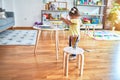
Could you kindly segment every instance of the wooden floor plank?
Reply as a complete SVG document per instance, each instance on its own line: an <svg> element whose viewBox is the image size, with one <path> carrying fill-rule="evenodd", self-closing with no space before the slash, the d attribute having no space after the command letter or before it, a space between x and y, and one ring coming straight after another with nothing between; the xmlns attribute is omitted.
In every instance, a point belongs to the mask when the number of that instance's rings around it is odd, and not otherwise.
<svg viewBox="0 0 120 80"><path fill-rule="evenodd" d="M79 47L83 48L85 51L84 56L85 54L85 62L84 69L84 73L82 77L79 77L78 72L79 74L78 68L77 70L75 61L77 60L70 61L69 68L69 74L68 78L65 77L63 71L62 67L62 63L63 57L62 58L63 52L62 54L64 46L68 46L68 33L69 32L65 31L65 35L64 37L63 32L60 32L59 39L60 42L59 47L59 58L56 62L55 47L55 36L51 36L53 37L51 38L50 32L42 32L42 34L40 38L38 47L37 54L38 55L34 56L34 46L0 46L0 80L112 80L111 76L115 77L117 77L113 75L115 74L113 70L111 70L111 66L114 64L112 62L115 57L116 56L112 55L118 52L114 52L114 49L117 49L119 41L100 41L94 40L88 37L88 36L85 38L83 38L83 33L81 33L81 37L82 35L79 45Z"/></svg>

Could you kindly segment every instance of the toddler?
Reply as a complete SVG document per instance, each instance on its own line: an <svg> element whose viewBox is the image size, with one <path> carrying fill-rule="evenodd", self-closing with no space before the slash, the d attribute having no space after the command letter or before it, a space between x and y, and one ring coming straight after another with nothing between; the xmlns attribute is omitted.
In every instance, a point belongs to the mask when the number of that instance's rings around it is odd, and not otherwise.
<svg viewBox="0 0 120 80"><path fill-rule="evenodd" d="M69 24L69 46L73 47L75 49L78 45L78 43L80 39L80 25L82 25L82 23L79 17L80 17L80 15L78 9L75 7L71 8L71 10L69 12L69 16L68 14L67 18L63 17L60 19L64 21L62 22L65 22L68 26ZM76 54L75 53L71 55L70 59L76 59Z"/></svg>

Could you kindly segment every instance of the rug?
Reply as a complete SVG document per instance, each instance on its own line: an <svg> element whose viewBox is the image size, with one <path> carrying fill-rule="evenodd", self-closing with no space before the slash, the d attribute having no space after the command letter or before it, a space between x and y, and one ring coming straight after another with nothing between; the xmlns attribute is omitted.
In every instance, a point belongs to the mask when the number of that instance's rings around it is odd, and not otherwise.
<svg viewBox="0 0 120 80"><path fill-rule="evenodd" d="M5 31L0 33L0 45L35 45L37 34L37 30L7 30Z"/></svg>
<svg viewBox="0 0 120 80"><path fill-rule="evenodd" d="M106 30L103 30L99 31L95 31L94 35L92 31L91 33L90 31L89 36L95 39L96 40L120 40L120 35L112 31Z"/></svg>

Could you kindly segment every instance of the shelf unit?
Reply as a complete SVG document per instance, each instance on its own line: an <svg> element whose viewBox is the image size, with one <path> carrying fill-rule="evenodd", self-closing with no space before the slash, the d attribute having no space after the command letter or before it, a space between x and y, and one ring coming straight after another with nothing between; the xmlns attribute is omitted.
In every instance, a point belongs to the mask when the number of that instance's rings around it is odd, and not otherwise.
<svg viewBox="0 0 120 80"><path fill-rule="evenodd" d="M62 14L67 14L68 12L67 6L67 2L65 1L59 1L55 0L53 1L49 1L49 2L45 4L45 10L41 10L41 22L46 25L51 25L51 21L61 22L61 20L60 19ZM61 25L60 27L68 28L66 24L62 23L62 27Z"/></svg>
<svg viewBox="0 0 120 80"><path fill-rule="evenodd" d="M61 14L65 13L64 14L66 13L67 15L68 11L66 10L41 10L41 20L44 24L46 21L53 20L59 20L59 19L61 15ZM51 15L54 19L52 19L46 18L47 15Z"/></svg>
<svg viewBox="0 0 120 80"><path fill-rule="evenodd" d="M50 21L62 21L60 19L61 14L67 14L68 12L67 10L41 10L41 22L46 25L51 25ZM68 28L68 26L66 25L64 23L62 24L63 27ZM51 19L50 16L52 17ZM51 15L49 16L49 15ZM49 17L48 16L49 16Z"/></svg>
<svg viewBox="0 0 120 80"><path fill-rule="evenodd" d="M98 14L94 15L90 14L92 15L88 14L90 15L86 14L87 15L83 14L80 16L105 16L102 14Z"/></svg>
<svg viewBox="0 0 120 80"><path fill-rule="evenodd" d="M69 12L66 10L40 10L43 12Z"/></svg>
<svg viewBox="0 0 120 80"><path fill-rule="evenodd" d="M92 25L90 26L95 25L95 29L103 29L104 27L104 19L105 15L104 17L105 10L104 10L106 6L105 0L97 0L99 1L102 3L98 4L96 3L98 2L94 3L93 1L97 1L96 0L74 0L74 6L75 6L79 9L82 21L83 21L83 24L88 24ZM85 23L85 19L88 19L89 22ZM84 26L80 28L85 28L85 26ZM80 2L83 1L83 3ZM90 2L88 1L92 1ZM92 28L91 26L90 28ZM80 3L77 3L78 2ZM93 22L94 21L96 22Z"/></svg>
<svg viewBox="0 0 120 80"><path fill-rule="evenodd" d="M80 4L76 6L84 6L95 7L104 7L106 5L92 5L84 4Z"/></svg>

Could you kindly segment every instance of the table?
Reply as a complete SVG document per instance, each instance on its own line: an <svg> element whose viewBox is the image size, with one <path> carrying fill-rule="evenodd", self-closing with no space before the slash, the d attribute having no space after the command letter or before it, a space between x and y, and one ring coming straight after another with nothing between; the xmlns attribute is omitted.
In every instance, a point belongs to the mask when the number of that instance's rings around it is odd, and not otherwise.
<svg viewBox="0 0 120 80"><path fill-rule="evenodd" d="M33 28L38 30L38 32L35 46L34 51L34 55L36 55L37 48L40 35L41 35L41 31L47 30L51 31L55 31L55 36L56 34L55 39L56 37L55 41L56 53L56 59L58 59L58 55L59 47L59 41L58 43L59 39L58 35L59 35L58 31L62 30L66 30L63 28L58 28L58 25L60 25L60 21L58 24L56 21L54 25L56 26L53 28L51 27L47 28L37 27L33 27Z"/></svg>

